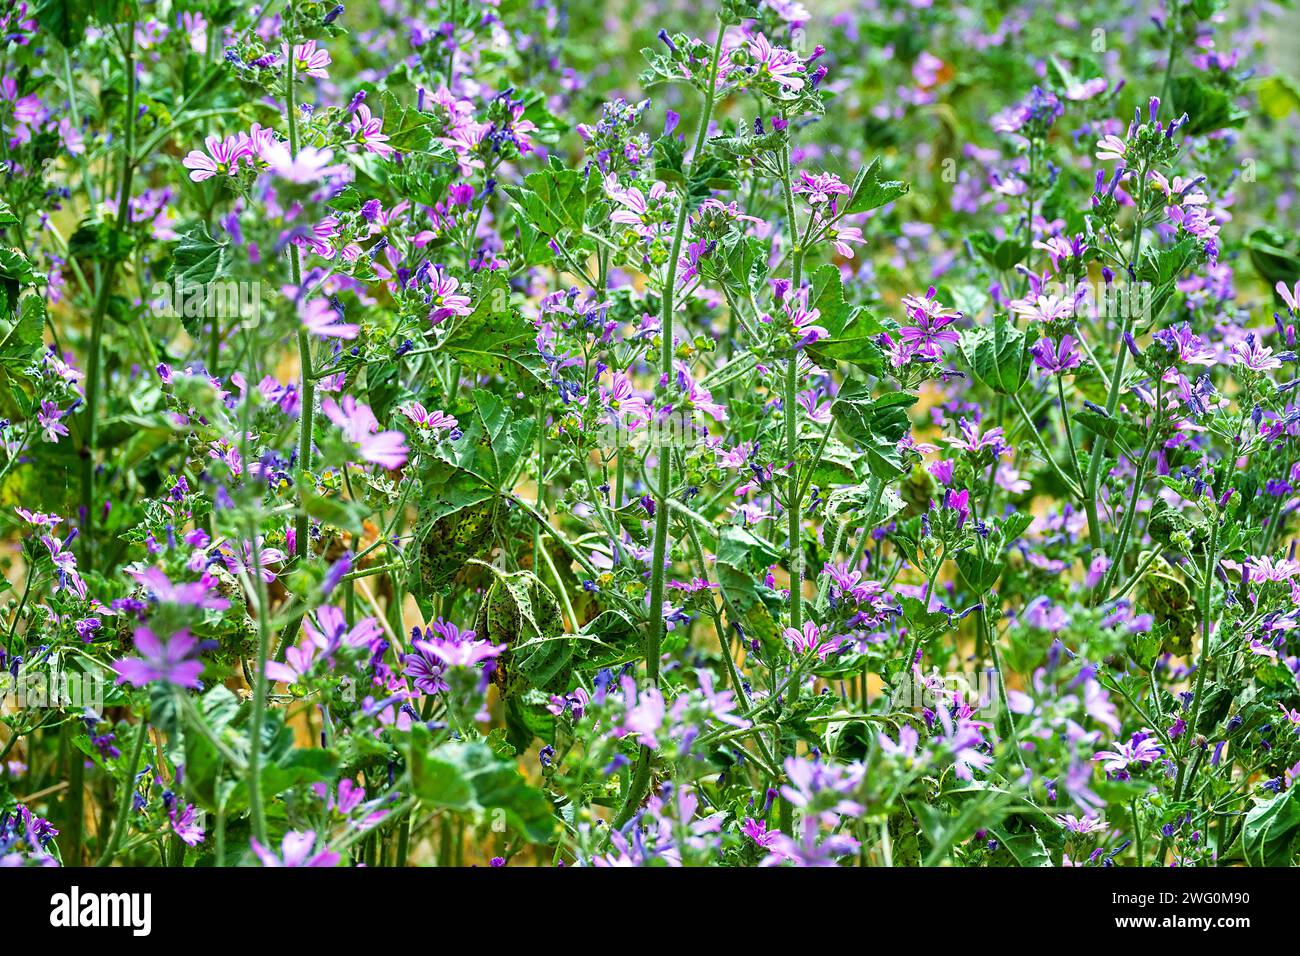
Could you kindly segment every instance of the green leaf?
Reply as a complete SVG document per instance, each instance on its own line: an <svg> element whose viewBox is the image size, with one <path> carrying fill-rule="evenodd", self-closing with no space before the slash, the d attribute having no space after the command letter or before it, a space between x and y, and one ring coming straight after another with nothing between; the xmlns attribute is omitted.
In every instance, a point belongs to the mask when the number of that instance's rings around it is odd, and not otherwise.
<svg viewBox="0 0 1300 956"><path fill-rule="evenodd" d="M844 214L854 214L866 212L885 205L908 193L911 188L907 182L883 179L881 175L881 163L878 157L860 171L853 187L853 191L844 209Z"/></svg>
<svg viewBox="0 0 1300 956"><path fill-rule="evenodd" d="M507 693L512 694L534 686L554 693L569 690L569 675L574 654L573 641L563 636L563 621L557 599L548 587L531 571L501 572L493 568L494 579L481 602L475 625L476 633L494 643L504 643L512 649L501 661Z"/></svg>
<svg viewBox="0 0 1300 956"><path fill-rule="evenodd" d="M982 594L994 587L1000 577L1003 569L1003 562L1001 554L983 556L975 549L967 549L958 553L955 560L962 576L974 593Z"/></svg>
<svg viewBox="0 0 1300 956"><path fill-rule="evenodd" d="M456 320L442 347L466 367L490 374L500 374L512 380L521 390L534 397L549 386L549 373L536 348L536 329L512 303L507 277L500 271L491 271L475 291L477 303L472 314Z"/></svg>
<svg viewBox="0 0 1300 956"><path fill-rule="evenodd" d="M1225 128L1241 126L1250 114L1237 108L1232 97L1228 92L1208 85L1195 76L1184 75L1173 78L1170 85L1170 99L1173 107L1172 115L1188 114L1188 122L1178 130L1181 136L1198 136Z"/></svg>
<svg viewBox="0 0 1300 956"><path fill-rule="evenodd" d="M505 492L520 462L529 454L535 422L532 417L517 418L509 405L501 398L485 390L475 390L472 395L473 411L467 422L462 422L462 438L440 442L435 451L438 460L452 467L470 473L495 492Z"/></svg>
<svg viewBox="0 0 1300 956"><path fill-rule="evenodd" d="M1003 851L1013 859L1018 866L1027 867L1047 867L1053 865L1051 855L1038 831L1026 825L1019 830L1014 830L1008 825L1018 819L1014 817L1005 823L988 827L989 832L999 841L999 854Z"/></svg>
<svg viewBox="0 0 1300 956"><path fill-rule="evenodd" d="M556 718L548 709L549 695L537 690L531 690L521 694L515 694L505 698L504 704L505 728L500 728L504 733L505 741L514 753L524 752L536 738L548 742L554 741Z"/></svg>
<svg viewBox="0 0 1300 956"><path fill-rule="evenodd" d="M119 230L109 222L103 221L84 222L71 236L68 243L69 254L80 259L86 259L108 261L120 261L127 258L134 246L134 241L128 233Z"/></svg>
<svg viewBox="0 0 1300 956"><path fill-rule="evenodd" d="M371 512L363 503L340 498L319 495L307 490L303 497L303 505L308 514L322 523L355 534L361 534L365 517Z"/></svg>
<svg viewBox="0 0 1300 956"><path fill-rule="evenodd" d="M1010 324L1005 316L998 316L993 326L964 331L961 337L960 348L976 378L998 394L1013 395L1024 385L1032 365L1030 347L1037 338L1036 330L1027 335Z"/></svg>
<svg viewBox="0 0 1300 956"><path fill-rule="evenodd" d="M778 630L769 600L776 606L776 595L760 585L761 571L778 559L779 552L744 527L729 525L722 529L719 539L716 572L720 591L728 608L729 617L743 627L746 634L767 642L775 640Z"/></svg>
<svg viewBox="0 0 1300 956"><path fill-rule="evenodd" d="M186 286L206 285L221 276L228 274L230 265L229 241L218 241L213 239L202 221L193 221L178 228L179 240L173 250L170 276L173 283L179 287Z"/></svg>
<svg viewBox="0 0 1300 956"><path fill-rule="evenodd" d="M42 296L28 293L20 299L13 323L7 329L0 340L0 365L9 371L20 372L32 362L43 347L43 336L46 319L46 306ZM0 322L0 329L5 324Z"/></svg>
<svg viewBox="0 0 1300 956"><path fill-rule="evenodd" d="M1289 288L1300 273L1300 236L1294 232L1272 227L1260 227L1251 231L1244 241L1252 266L1270 289L1275 288L1277 281L1284 281ZM1276 302L1280 307L1280 298Z"/></svg>
<svg viewBox="0 0 1300 956"><path fill-rule="evenodd" d="M1292 787L1270 800L1257 803L1247 814L1241 838L1243 854L1247 863L1252 866L1271 867L1289 867L1295 864L1297 845L1300 840L1300 799L1296 798L1297 788Z"/></svg>
<svg viewBox="0 0 1300 956"><path fill-rule="evenodd" d="M806 346L806 353L824 367L834 369L836 361L845 361L856 365L873 374L880 372L883 353L876 340L885 329L867 310L846 301L839 269L831 264L824 264L813 273L809 306L820 311L818 323L827 330L828 336Z"/></svg>
<svg viewBox="0 0 1300 956"><path fill-rule="evenodd" d="M1260 104L1264 112L1273 119L1281 119L1300 109L1300 90L1292 78L1283 74L1276 74L1263 80L1257 91Z"/></svg>
<svg viewBox="0 0 1300 956"><path fill-rule="evenodd" d="M384 132L389 136L388 145L404 154L433 151L439 154L444 150L434 148L431 126L435 121L435 115L404 106L391 91L385 90L380 97Z"/></svg>
<svg viewBox="0 0 1300 956"><path fill-rule="evenodd" d="M972 234L968 237L971 247L987 262L999 271L1009 272L1024 259L1029 250L1029 244L1011 239L999 240L986 230Z"/></svg>
<svg viewBox="0 0 1300 956"><path fill-rule="evenodd" d="M905 471L897 445L910 429L910 421L906 410L917 401L917 396L911 393L893 392L876 399L870 398L868 390L858 382L852 382L843 387L832 407L832 415L846 434L860 445L865 453L867 466L872 474L883 480L895 478Z"/></svg>
<svg viewBox="0 0 1300 956"><path fill-rule="evenodd" d="M528 784L512 762L500 759L484 741L448 742L429 752L427 731L421 726L412 732L411 772L415 791L424 803L433 807L468 812L503 812L506 820L533 843L547 843L554 832L555 818L550 801L542 791Z"/></svg>
<svg viewBox="0 0 1300 956"><path fill-rule="evenodd" d="M415 539L419 557L412 567L411 588L419 597L443 592L469 560L482 556L492 548L501 495L509 490L516 467L528 453L534 428L533 418L516 419L506 403L490 392L480 390L473 393L474 412L463 424L463 434L457 441L444 440L437 445L421 475L422 495Z"/></svg>
<svg viewBox="0 0 1300 956"><path fill-rule="evenodd" d="M89 11L85 0L38 0L35 12L36 18L44 33L55 37L68 52L72 52L80 43L84 37L87 24Z"/></svg>
<svg viewBox="0 0 1300 956"><path fill-rule="evenodd" d="M515 208L525 221L549 238L555 238L564 229L579 233L583 232L590 191L593 187L589 174L555 166L527 175L522 186L507 186L502 189L511 199Z"/></svg>

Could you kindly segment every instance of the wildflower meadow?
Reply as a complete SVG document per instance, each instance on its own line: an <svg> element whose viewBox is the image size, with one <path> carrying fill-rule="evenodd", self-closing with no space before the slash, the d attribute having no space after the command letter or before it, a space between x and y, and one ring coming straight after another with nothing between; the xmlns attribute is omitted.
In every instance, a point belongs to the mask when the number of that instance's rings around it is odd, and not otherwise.
<svg viewBox="0 0 1300 956"><path fill-rule="evenodd" d="M592 0L10 0L0 23L0 867L709 867L1252 868L1300 863L1300 384L1296 337L1300 313L1300 13L1270 0Z"/></svg>

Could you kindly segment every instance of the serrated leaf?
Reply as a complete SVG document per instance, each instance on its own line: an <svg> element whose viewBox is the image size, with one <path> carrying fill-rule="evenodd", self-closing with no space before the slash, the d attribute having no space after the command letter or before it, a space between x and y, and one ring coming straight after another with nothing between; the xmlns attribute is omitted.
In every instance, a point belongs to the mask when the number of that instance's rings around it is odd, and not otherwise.
<svg viewBox="0 0 1300 956"><path fill-rule="evenodd" d="M845 214L854 214L866 212L878 208L896 200L910 191L910 185L903 181L882 179L881 160L877 157L869 166L861 170L855 182L851 196L844 208Z"/></svg>
<svg viewBox="0 0 1300 956"><path fill-rule="evenodd" d="M507 821L534 843L546 843L555 830L555 818L551 803L542 791L528 784L512 762L500 759L483 741L445 743L433 750L427 750L428 734L422 726L412 732L411 773L415 790L425 804L431 807L461 811L502 812Z"/></svg>
<svg viewBox="0 0 1300 956"><path fill-rule="evenodd" d="M1243 855L1248 865L1264 867L1289 867L1295 864L1297 845L1300 840L1300 799L1296 798L1297 788L1291 787L1268 801L1257 802L1247 814L1241 837Z"/></svg>
<svg viewBox="0 0 1300 956"><path fill-rule="evenodd" d="M184 225L178 229L179 239L172 253L171 280L178 288L205 285L228 273L230 264L229 241L216 241L211 237L204 222L196 221Z"/></svg>
<svg viewBox="0 0 1300 956"><path fill-rule="evenodd" d="M906 410L917 401L917 396L910 393L892 393L873 399L866 388L853 381L843 388L832 405L832 415L845 433L862 447L870 473L883 480L893 479L904 472L898 444L910 429L910 421Z"/></svg>
<svg viewBox="0 0 1300 956"><path fill-rule="evenodd" d="M536 330L511 301L508 281L503 273L493 271L475 291L477 301L472 313L457 320L441 346L464 366L490 374L500 374L510 379L529 395L537 395L550 384L550 375L536 347Z"/></svg>
<svg viewBox="0 0 1300 956"><path fill-rule="evenodd" d="M992 328L987 327L967 330L962 333L959 347L976 378L996 393L1013 396L1024 385L1033 363L1030 347L1037 338L1036 328L1028 336L1010 324L1005 316L997 316Z"/></svg>

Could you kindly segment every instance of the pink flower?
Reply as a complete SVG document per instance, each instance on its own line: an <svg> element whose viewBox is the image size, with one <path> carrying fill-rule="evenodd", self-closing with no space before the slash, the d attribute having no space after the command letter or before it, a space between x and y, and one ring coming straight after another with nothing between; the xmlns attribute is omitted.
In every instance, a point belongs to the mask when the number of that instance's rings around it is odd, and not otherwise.
<svg viewBox="0 0 1300 956"><path fill-rule="evenodd" d="M1281 360L1273 354L1272 349L1261 344L1253 333L1248 333L1244 341L1240 341L1233 344L1230 350L1230 357L1233 364L1242 366L1250 370L1258 372L1264 372L1281 367Z"/></svg>
<svg viewBox="0 0 1300 956"><path fill-rule="evenodd" d="M829 336L828 329L814 323L820 318L820 310L816 308L809 308L809 287L804 286L794 295L786 297L783 304L791 325L791 336L794 340L793 347L797 349Z"/></svg>
<svg viewBox="0 0 1300 956"><path fill-rule="evenodd" d="M793 193L807 196L808 203L813 206L828 202L834 195L849 195L852 189L840 180L835 174L828 172L812 174L800 169L798 182L793 187Z"/></svg>
<svg viewBox="0 0 1300 956"><path fill-rule="evenodd" d="M251 846L258 859L264 867L334 867L340 862L340 855L326 847L316 851L317 836L314 831L299 832L291 831L284 836L279 855L262 845L255 839L251 839Z"/></svg>
<svg viewBox="0 0 1300 956"><path fill-rule="evenodd" d="M267 661L265 671L269 680L292 684L297 683L311 671L317 649L314 643L309 639L300 642L287 650L284 663L272 660Z"/></svg>
<svg viewBox="0 0 1300 956"><path fill-rule="evenodd" d="M185 843L190 846L196 846L203 842L206 833L196 822L196 807L192 804L186 804L176 801L169 810L169 818L171 822L173 832Z"/></svg>
<svg viewBox="0 0 1300 956"><path fill-rule="evenodd" d="M405 436L399 431L379 431L379 426L369 406L359 403L351 396L344 396L341 405L331 396L322 401L321 409L328 419L342 430L345 439L357 445L362 458L388 469L400 468L406 461L410 451L405 444Z"/></svg>
<svg viewBox="0 0 1300 956"><path fill-rule="evenodd" d="M648 196L636 187L611 191L610 197L623 208L616 208L609 217L612 222L634 226L639 235L651 238L666 227L667 223L654 216L655 207L665 200L667 188L663 182L657 181L650 187Z"/></svg>
<svg viewBox="0 0 1300 956"><path fill-rule="evenodd" d="M332 149L326 148L307 147L300 149L296 155L292 154L287 143L271 142L264 145L260 155L274 175L288 182L299 184L308 184L348 173L348 166L341 164L332 164L334 154Z"/></svg>
<svg viewBox="0 0 1300 956"><path fill-rule="evenodd" d="M131 573L155 600L164 603L205 609L224 610L230 607L229 600L219 595L212 594L209 589L212 579L205 573L201 581L174 584L161 568L152 567L143 571Z"/></svg>
<svg viewBox="0 0 1300 956"><path fill-rule="evenodd" d="M1109 774L1125 770L1134 763L1144 767L1164 754L1164 750L1151 737L1149 733L1144 731L1133 735L1132 739L1126 743L1115 742L1115 750L1102 750L1095 753L1092 759L1103 763L1104 768Z"/></svg>
<svg viewBox="0 0 1300 956"><path fill-rule="evenodd" d="M430 288L425 301L430 305L429 320L434 326L452 316L466 316L472 313L471 301L468 296L456 293L460 281L453 277L444 275L440 268L434 268L430 277Z"/></svg>
<svg viewBox="0 0 1300 956"><path fill-rule="evenodd" d="M843 228L832 228L827 231L826 238L831 241L836 252L844 258L854 258L855 254L849 243L866 244L860 227L845 227Z"/></svg>
<svg viewBox="0 0 1300 956"><path fill-rule="evenodd" d="M66 117L60 120L58 128L60 137L65 149L72 155L81 155L85 153L85 144L82 132Z"/></svg>
<svg viewBox="0 0 1300 956"><path fill-rule="evenodd" d="M409 421L423 431L429 430L436 431L451 431L458 428L458 419L438 410L428 411L420 402L411 401L397 407L397 411L404 415Z"/></svg>
<svg viewBox="0 0 1300 956"><path fill-rule="evenodd" d="M318 48L315 40L309 40L293 47L292 58L287 44L281 44L281 55L287 60L291 60L295 73L306 76L323 79L329 77L325 67L331 65L331 57L328 51Z"/></svg>
<svg viewBox="0 0 1300 956"><path fill-rule="evenodd" d="M819 658L824 660L839 648L841 641L836 638L825 637L817 624L811 621L805 621L801 631L791 627L784 628L783 636L790 644L795 654L800 655L815 650Z"/></svg>
<svg viewBox="0 0 1300 956"><path fill-rule="evenodd" d="M1081 101L1093 98L1106 90L1108 85L1107 79L1101 77L1097 77L1089 80L1074 83L1067 87L1065 94L1066 98L1072 101Z"/></svg>
<svg viewBox="0 0 1300 956"><path fill-rule="evenodd" d="M209 135L204 141L207 152L192 149L181 163L184 167L191 170L190 177L192 181L200 182L218 175L234 176L237 172L239 161L246 158L251 160L252 154L251 144L246 136L228 136L224 140L214 135Z"/></svg>
<svg viewBox="0 0 1300 956"><path fill-rule="evenodd" d="M1276 291L1283 300L1289 311L1293 314L1300 310L1300 281L1296 282L1289 290L1284 281L1279 280L1276 285Z"/></svg>
<svg viewBox="0 0 1300 956"><path fill-rule="evenodd" d="M359 331L359 326L341 321L343 316L328 300L317 297L308 300L299 307L299 315L302 322L309 332L323 338L337 338L347 340L355 339Z"/></svg>
<svg viewBox="0 0 1300 956"><path fill-rule="evenodd" d="M1038 295L1032 298L1028 297L1012 300L1009 304L1010 310L1018 315L1023 315L1042 322L1049 322L1073 316L1077 307L1076 299L1053 295Z"/></svg>
<svg viewBox="0 0 1300 956"><path fill-rule="evenodd" d="M1127 145L1125 141L1114 135L1105 135L1097 144L1096 158L1103 161L1120 160L1126 158Z"/></svg>
<svg viewBox="0 0 1300 956"><path fill-rule="evenodd" d="M620 738L632 736L643 746L655 748L659 746L656 735L662 725L666 710L662 693L655 686L648 686L638 693L634 679L628 674L621 679L625 710L622 723L612 731L613 735Z"/></svg>
<svg viewBox="0 0 1300 956"><path fill-rule="evenodd" d="M744 63L736 63L735 51L728 52L726 65L720 69L720 76L729 77L732 72L737 70L748 75L754 81L761 82L769 79L792 91L798 91L806 84L803 78L804 66L798 56L791 51L773 46L764 34L760 33L741 42L748 49L748 57Z"/></svg>
<svg viewBox="0 0 1300 956"><path fill-rule="evenodd" d="M115 662L112 668L119 674L116 683L128 683L140 687L156 682L187 688L200 689L202 685L199 678L204 668L203 662L192 656L196 652L198 642L187 630L181 629L164 642L148 626L141 626L134 632L134 646L140 657L122 659Z"/></svg>
<svg viewBox="0 0 1300 956"><path fill-rule="evenodd" d="M373 117L368 106L361 104L357 109L348 127L358 143L364 147L365 151L374 153L386 159L391 157L396 151L386 143L390 138L382 132L382 119Z"/></svg>
<svg viewBox="0 0 1300 956"><path fill-rule="evenodd" d="M470 639L447 639L439 637L428 640L419 639L412 642L414 648L441 661L449 668L471 668L497 657L506 650L506 644L495 645L486 640ZM471 638L474 632L467 632Z"/></svg>

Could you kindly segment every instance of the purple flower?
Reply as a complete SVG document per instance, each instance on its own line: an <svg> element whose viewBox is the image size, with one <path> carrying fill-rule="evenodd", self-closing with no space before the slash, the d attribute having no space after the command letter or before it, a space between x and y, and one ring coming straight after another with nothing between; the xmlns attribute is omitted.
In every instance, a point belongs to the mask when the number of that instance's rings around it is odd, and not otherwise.
<svg viewBox="0 0 1300 956"><path fill-rule="evenodd" d="M57 403L41 400L40 409L37 415L37 422L42 431L43 441L57 444L59 437L69 435L67 427L62 424L61 419L65 413L59 409Z"/></svg>
<svg viewBox="0 0 1300 956"><path fill-rule="evenodd" d="M201 581L174 584L160 568L153 567L139 572L131 572L137 581L159 602L205 609L222 610L229 608L230 604L229 599L209 593L213 582L206 573Z"/></svg>
<svg viewBox="0 0 1300 956"><path fill-rule="evenodd" d="M1081 357L1077 351L1075 338L1067 334L1062 337L1059 343L1053 343L1050 338L1041 338L1031 348L1035 363L1044 372L1057 374L1078 367L1081 363Z"/></svg>
<svg viewBox="0 0 1300 956"><path fill-rule="evenodd" d="M187 630L181 629L164 642L148 626L140 626L134 632L134 645L141 657L120 659L112 667L118 673L117 684L127 682L139 688L155 682L186 688L201 689L202 685L199 678L204 668L203 662L194 656L199 648L199 643Z"/></svg>
<svg viewBox="0 0 1300 956"><path fill-rule="evenodd" d="M784 764L788 781L781 789L782 796L794 806L811 813L827 812L844 816L856 816L864 812L862 805L846 797L858 788L865 776L865 767L860 763L836 764L805 757L788 757Z"/></svg>
<svg viewBox="0 0 1300 956"><path fill-rule="evenodd" d="M359 332L359 326L343 322L343 313L328 301L319 297L315 297L307 300L299 305L299 316L304 326L309 332L322 338L336 338L346 340L354 340Z"/></svg>
<svg viewBox="0 0 1300 956"><path fill-rule="evenodd" d="M328 419L342 430L346 440L357 445L361 458L387 469L400 468L407 460L409 450L405 443L405 436L399 431L379 431L379 425L369 406L359 403L351 396L344 396L341 405L330 396L322 402L321 409Z"/></svg>
<svg viewBox="0 0 1300 956"><path fill-rule="evenodd" d="M1133 735L1129 742L1123 743L1116 741L1114 750L1097 751L1093 756L1092 760L1103 762L1104 769L1109 773L1123 771L1133 764L1145 767L1164 754L1164 749L1158 745L1148 732L1143 731Z"/></svg>
<svg viewBox="0 0 1300 956"><path fill-rule="evenodd" d="M185 843L190 846L196 846L204 840L205 832L196 822L197 808L192 804L182 804L175 801L168 812L173 832Z"/></svg>
<svg viewBox="0 0 1300 956"><path fill-rule="evenodd" d="M1054 633L1058 632L1069 626L1071 619L1070 615L1060 606L1052 603L1047 597L1041 596L1031 601L1024 611L1023 616L1025 623L1032 627Z"/></svg>
<svg viewBox="0 0 1300 956"><path fill-rule="evenodd" d="M768 846L769 856L762 861L762 866L776 866L787 862L799 867L837 867L839 858L857 852L861 844L848 834L833 834L821 839L819 820L814 814L804 818L799 839L797 840L778 831L773 832Z"/></svg>
<svg viewBox="0 0 1300 956"><path fill-rule="evenodd" d="M279 855L259 843L255 838L250 841L254 853L264 867L334 867L340 862L340 855L326 847L316 850L317 834L313 831L300 832L292 831L284 835Z"/></svg>
<svg viewBox="0 0 1300 956"><path fill-rule="evenodd" d="M752 818L746 818L741 828L742 833L753 841L758 846L769 850L775 845L777 838L781 836L781 830L768 830L765 822L757 821Z"/></svg>
<svg viewBox="0 0 1300 956"><path fill-rule="evenodd" d="M412 652L405 655L403 661L406 676L410 677L415 688L425 694L435 694L450 690L445 678L447 664L443 659L435 654L425 641L417 640L412 642Z"/></svg>
<svg viewBox="0 0 1300 956"><path fill-rule="evenodd" d="M438 638L430 640L413 641L414 648L441 662L448 668L472 668L497 657L506 650L506 644L494 645L486 640L451 640Z"/></svg>

